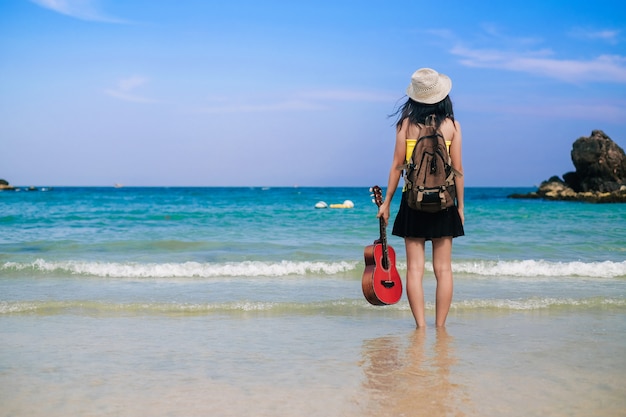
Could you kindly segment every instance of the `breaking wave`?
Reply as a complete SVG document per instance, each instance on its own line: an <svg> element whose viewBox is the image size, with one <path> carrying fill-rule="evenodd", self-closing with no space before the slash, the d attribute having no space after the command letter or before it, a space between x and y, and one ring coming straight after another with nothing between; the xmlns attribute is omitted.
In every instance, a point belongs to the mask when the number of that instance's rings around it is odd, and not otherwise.
<svg viewBox="0 0 626 417"><path fill-rule="evenodd" d="M346 274L357 278L363 271L364 263L355 261L289 261L285 260L276 262L251 261L215 263L209 262L149 263L127 262L67 261L51 261L39 259L32 262L21 263L17 262L6 262L0 265L0 273L40 275L52 274L120 278L201 278L224 277L280 277L293 275L302 276L312 275L317 276ZM626 278L626 261L620 262L609 261L597 262L555 262L540 260L512 260L507 261L454 261L453 268L456 275L492 277L576 277L601 278ZM402 274L406 269L406 264L400 261L396 267ZM428 271L432 271L432 266L429 262L426 266Z"/></svg>

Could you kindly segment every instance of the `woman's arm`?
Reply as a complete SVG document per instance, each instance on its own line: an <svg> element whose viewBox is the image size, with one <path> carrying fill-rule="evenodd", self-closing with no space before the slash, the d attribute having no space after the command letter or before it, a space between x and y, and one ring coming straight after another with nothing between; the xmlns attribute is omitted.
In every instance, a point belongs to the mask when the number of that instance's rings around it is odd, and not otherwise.
<svg viewBox="0 0 626 417"><path fill-rule="evenodd" d="M395 147L391 167L389 173L386 195L384 200L379 209L377 217L382 217L387 225L390 215L390 206L395 192L398 186L402 170L397 168L405 163L406 153L406 137L409 124L409 119L405 118L396 133Z"/></svg>
<svg viewBox="0 0 626 417"><path fill-rule="evenodd" d="M456 120L455 125L450 151L453 167L462 174L464 174L462 162L462 137L461 126ZM464 176L457 176L455 178L456 191L459 214L463 223L464 223Z"/></svg>

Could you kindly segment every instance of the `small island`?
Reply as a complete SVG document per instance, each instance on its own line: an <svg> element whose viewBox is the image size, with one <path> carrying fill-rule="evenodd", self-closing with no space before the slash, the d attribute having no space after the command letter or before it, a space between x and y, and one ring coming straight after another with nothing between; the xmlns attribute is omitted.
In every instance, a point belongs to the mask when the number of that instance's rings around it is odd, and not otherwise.
<svg viewBox="0 0 626 417"><path fill-rule="evenodd" d="M571 154L572 161L576 170L564 174L562 179L557 176L553 176L549 179L541 183L537 191L525 194L514 194L507 196L511 198L526 199L538 199L564 201L580 201L598 203L626 203L626 156L623 149L618 145L601 130L593 130L590 137L581 137L574 142Z"/></svg>
<svg viewBox="0 0 626 417"><path fill-rule="evenodd" d="M15 190L15 187L11 186L8 181L4 180L5 179L0 179L0 191L7 190L11 190L11 191Z"/></svg>
<svg viewBox="0 0 626 417"><path fill-rule="evenodd" d="M9 182L4 179L0 179L0 192L5 191L49 191L53 188L49 187L43 187L39 188L34 186L24 187L18 187L12 186Z"/></svg>

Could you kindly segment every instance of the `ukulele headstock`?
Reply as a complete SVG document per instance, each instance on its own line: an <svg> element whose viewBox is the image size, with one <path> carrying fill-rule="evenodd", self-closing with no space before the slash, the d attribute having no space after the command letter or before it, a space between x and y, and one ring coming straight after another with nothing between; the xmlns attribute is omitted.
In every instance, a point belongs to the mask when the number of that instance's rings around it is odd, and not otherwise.
<svg viewBox="0 0 626 417"><path fill-rule="evenodd" d="M381 206L383 201L382 194L382 189L377 185L374 186L370 188L371 196L373 197L372 202L373 202L379 207Z"/></svg>

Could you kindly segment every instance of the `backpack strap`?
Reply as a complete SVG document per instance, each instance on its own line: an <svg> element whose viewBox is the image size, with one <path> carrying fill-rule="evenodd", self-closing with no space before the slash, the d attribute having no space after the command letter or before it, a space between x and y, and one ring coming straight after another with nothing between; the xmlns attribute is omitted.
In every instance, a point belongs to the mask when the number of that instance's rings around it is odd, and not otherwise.
<svg viewBox="0 0 626 417"><path fill-rule="evenodd" d="M462 176L464 175L462 173L454 168L452 164L452 160L450 155L448 151L448 159L446 163L447 166L450 167L452 178L455 176L463 177ZM444 159L443 156L442 159ZM450 178L450 177L451 176L447 177Z"/></svg>
<svg viewBox="0 0 626 417"><path fill-rule="evenodd" d="M443 186L439 188L439 197L441 205L441 210L445 210L447 207L447 200L445 196L446 186Z"/></svg>

